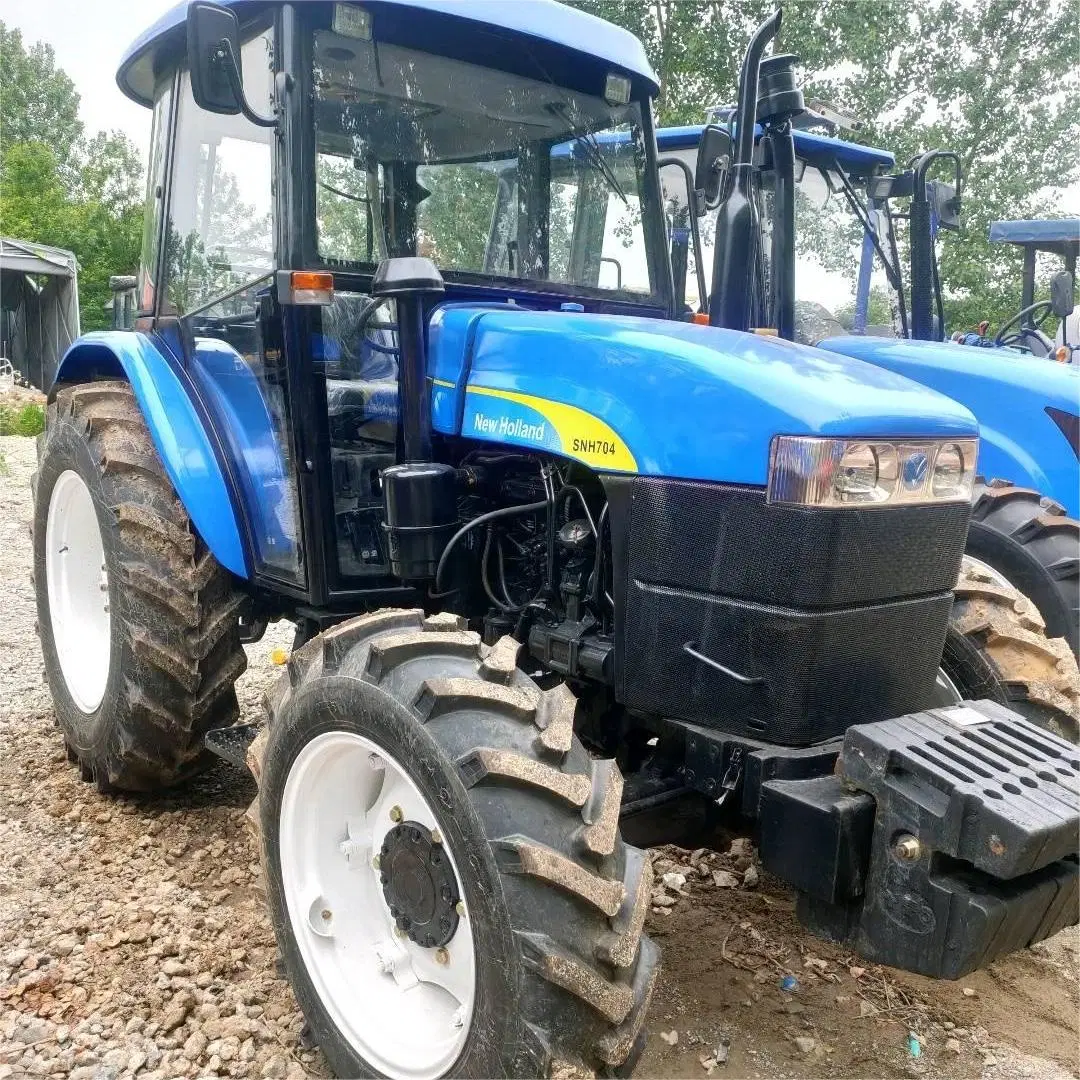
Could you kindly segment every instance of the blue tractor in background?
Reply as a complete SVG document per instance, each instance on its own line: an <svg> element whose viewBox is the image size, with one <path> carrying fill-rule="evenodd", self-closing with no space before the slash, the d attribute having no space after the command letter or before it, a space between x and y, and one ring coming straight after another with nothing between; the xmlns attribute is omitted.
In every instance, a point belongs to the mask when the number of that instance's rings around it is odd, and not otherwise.
<svg viewBox="0 0 1080 1080"><path fill-rule="evenodd" d="M286 972L318 1044L338 1075L517 1077L632 1068L660 961L643 928L652 890L651 861L620 834L638 810L688 796L758 832L764 864L795 886L805 922L876 960L951 979L1077 920L1077 757L1071 744L990 701L960 702L939 668L971 509L978 427L966 407L879 366L746 331L753 287L752 141L740 139L728 171L706 155L691 182L726 220L728 256L718 297L739 330L686 323L675 294L651 106L658 82L634 36L558 3L407 0L196 3L167 12L124 56L120 88L154 114L135 327L83 335L64 356L51 391L35 481L34 568L44 666L69 757L103 790L155 791L203 768L209 750L253 767L268 901ZM296 623L296 643L262 725L235 726L243 647L279 617ZM781 24L779 12L757 32L743 64L740 131L751 131L762 52Z"/></svg>

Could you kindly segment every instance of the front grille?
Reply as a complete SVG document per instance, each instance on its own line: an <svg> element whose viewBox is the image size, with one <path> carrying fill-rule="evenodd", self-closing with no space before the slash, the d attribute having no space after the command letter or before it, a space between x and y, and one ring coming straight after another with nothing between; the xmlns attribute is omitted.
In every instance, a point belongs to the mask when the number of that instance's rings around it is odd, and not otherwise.
<svg viewBox="0 0 1080 1080"><path fill-rule="evenodd" d="M955 504L866 510L799 508L766 504L763 490L655 478L609 481L617 606L616 689L622 704L637 711L668 716L783 745L807 745L839 735L851 724L879 720L927 706L931 700L966 533L969 507Z"/></svg>

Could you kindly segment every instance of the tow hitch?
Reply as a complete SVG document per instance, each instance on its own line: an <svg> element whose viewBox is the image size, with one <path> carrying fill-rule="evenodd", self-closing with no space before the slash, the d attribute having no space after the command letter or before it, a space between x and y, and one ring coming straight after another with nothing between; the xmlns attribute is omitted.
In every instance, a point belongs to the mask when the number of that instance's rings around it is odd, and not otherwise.
<svg viewBox="0 0 1080 1080"><path fill-rule="evenodd" d="M1078 834L1080 830L1080 753L1075 746L992 702L979 701L849 728L835 775L805 780L773 780L762 785L761 848L764 866L799 889L797 911L801 921L819 935L848 944L869 959L934 977L956 979L1010 951L1033 944L1078 921Z"/></svg>

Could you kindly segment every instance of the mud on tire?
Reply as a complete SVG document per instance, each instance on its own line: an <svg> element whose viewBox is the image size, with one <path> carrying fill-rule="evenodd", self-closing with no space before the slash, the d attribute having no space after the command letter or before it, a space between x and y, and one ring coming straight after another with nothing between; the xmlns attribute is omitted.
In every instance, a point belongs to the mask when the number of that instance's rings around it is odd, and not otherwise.
<svg viewBox="0 0 1080 1080"><path fill-rule="evenodd" d="M283 681L268 699L270 734L255 766L260 773L259 811L266 885L274 926L294 991L323 1051L339 1076L372 1075L372 1068L337 1030L308 975L290 924L282 880L279 825L282 797L292 763L307 743L328 730L351 730L384 747L402 764L438 814L452 852L468 865L461 882L477 955L476 1006L468 1039L449 1074L467 1076L543 1076L580 1068L622 1074L640 1054L642 1025L659 968L658 950L642 931L652 885L651 865L642 852L623 843L617 829L623 779L614 761L592 759L572 732L576 699L565 685L542 691L516 665L519 644L508 637L489 648L455 616L385 610L348 621L319 636L292 655Z"/></svg>
<svg viewBox="0 0 1080 1080"><path fill-rule="evenodd" d="M239 637L238 614L242 599L229 575L209 553L167 479L133 393L125 381L102 381L61 388L47 409L46 431L38 442L39 467L34 477L34 569L39 631L47 679L70 758L79 764L83 777L104 789L150 791L188 778L210 760L203 749L203 736L209 729L233 724L239 712L233 684L247 665ZM46 530L51 492L59 476L68 469L77 472L89 489L102 534L111 618L109 674L101 704L89 715L73 701L59 663L51 623L45 561Z"/></svg>
<svg viewBox="0 0 1080 1080"><path fill-rule="evenodd" d="M1024 715L1029 720L1074 741L1080 740L1080 672L1071 650L1062 638L1048 638L1044 622L1034 604L1014 589L1005 586L965 558L956 588L942 665L965 699L989 698Z"/></svg>
<svg viewBox="0 0 1080 1080"><path fill-rule="evenodd" d="M1063 507L1031 490L994 479L987 483L980 479L975 486L967 552L996 570L1037 607L1051 638L1064 637L1075 655L1080 657L1080 523L1067 517Z"/></svg>

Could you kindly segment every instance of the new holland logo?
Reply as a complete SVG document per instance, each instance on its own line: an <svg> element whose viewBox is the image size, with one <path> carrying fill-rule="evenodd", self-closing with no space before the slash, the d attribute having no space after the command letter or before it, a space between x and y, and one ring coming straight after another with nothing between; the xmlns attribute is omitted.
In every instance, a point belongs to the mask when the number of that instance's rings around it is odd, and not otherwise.
<svg viewBox="0 0 1080 1080"><path fill-rule="evenodd" d="M513 419L505 416L492 417L476 411L473 418L474 430L479 434L507 438L514 438L543 444L546 434L546 423L529 424L519 418Z"/></svg>

